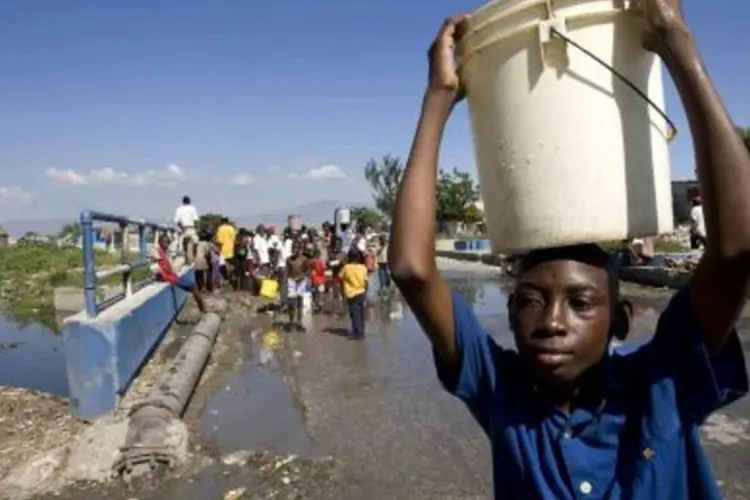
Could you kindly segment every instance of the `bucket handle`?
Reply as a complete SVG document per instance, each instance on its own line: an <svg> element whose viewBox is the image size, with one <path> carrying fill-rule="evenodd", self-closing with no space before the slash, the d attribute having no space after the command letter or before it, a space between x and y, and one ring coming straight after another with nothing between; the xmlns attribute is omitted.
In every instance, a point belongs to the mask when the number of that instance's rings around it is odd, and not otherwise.
<svg viewBox="0 0 750 500"><path fill-rule="evenodd" d="M557 37L582 52L607 69L649 104L659 115L663 117L668 125L667 140L672 141L676 136L678 131L676 125L669 117L666 112L653 102L644 91L639 88L625 76L600 58L564 34L554 26L550 26L550 33L552 37Z"/></svg>

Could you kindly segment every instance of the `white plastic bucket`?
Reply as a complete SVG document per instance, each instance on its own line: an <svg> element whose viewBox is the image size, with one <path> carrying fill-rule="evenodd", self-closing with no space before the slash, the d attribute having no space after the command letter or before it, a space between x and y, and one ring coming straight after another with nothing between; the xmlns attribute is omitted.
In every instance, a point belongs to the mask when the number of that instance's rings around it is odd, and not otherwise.
<svg viewBox="0 0 750 500"><path fill-rule="evenodd" d="M334 215L334 221L337 228L342 224L351 224L351 210L348 208L336 208Z"/></svg>
<svg viewBox="0 0 750 500"><path fill-rule="evenodd" d="M551 18L546 0L497 0L482 7L469 18L467 32L457 49L459 72L466 90L488 232L495 252L510 253L536 248L654 235L673 231L668 143L669 130L662 116L632 89L594 59L551 34L553 27L597 56L646 93L657 107L665 108L660 60L642 48L642 21L636 13L617 9L617 0L555 0Z"/></svg>

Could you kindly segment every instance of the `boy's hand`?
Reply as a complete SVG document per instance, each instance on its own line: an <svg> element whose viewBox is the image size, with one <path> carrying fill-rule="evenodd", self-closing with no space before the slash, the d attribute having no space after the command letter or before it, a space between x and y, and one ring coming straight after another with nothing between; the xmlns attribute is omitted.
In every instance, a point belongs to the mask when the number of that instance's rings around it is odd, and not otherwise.
<svg viewBox="0 0 750 500"><path fill-rule="evenodd" d="M636 0L634 6L642 12L646 22L646 32L644 42L644 47L648 50L660 55L664 53L667 45L673 38L676 34L687 33L688 29L682 11L682 0Z"/></svg>
<svg viewBox="0 0 750 500"><path fill-rule="evenodd" d="M458 15L447 19L431 46L428 54L429 60L429 91L445 92L455 103L463 97L463 92L456 69L454 53L455 47L463 34L466 16Z"/></svg>

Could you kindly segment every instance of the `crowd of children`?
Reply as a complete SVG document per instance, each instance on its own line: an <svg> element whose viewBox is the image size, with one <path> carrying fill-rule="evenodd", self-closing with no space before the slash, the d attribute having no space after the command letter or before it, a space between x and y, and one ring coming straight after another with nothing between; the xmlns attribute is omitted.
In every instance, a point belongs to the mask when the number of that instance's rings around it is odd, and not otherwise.
<svg viewBox="0 0 750 500"><path fill-rule="evenodd" d="M309 228L304 225L296 229L287 226L279 237L274 226L259 225L255 230L234 227L228 219L223 219L217 228L201 228L194 255L188 256L188 260L194 263L197 285L199 292L218 294L222 286L229 286L236 291L244 291L273 300L272 309L288 313L289 320L286 326L288 330L302 331L302 312L306 307L305 298L309 296L313 314L323 311L324 302L329 303L331 312L342 314L348 311L352 324L350 338L357 339L363 338L365 300L370 274L377 273L379 283L378 294L390 294L391 284L387 261L387 234L373 234L368 227L359 226L355 232L345 223L336 228L327 221L318 228Z"/></svg>

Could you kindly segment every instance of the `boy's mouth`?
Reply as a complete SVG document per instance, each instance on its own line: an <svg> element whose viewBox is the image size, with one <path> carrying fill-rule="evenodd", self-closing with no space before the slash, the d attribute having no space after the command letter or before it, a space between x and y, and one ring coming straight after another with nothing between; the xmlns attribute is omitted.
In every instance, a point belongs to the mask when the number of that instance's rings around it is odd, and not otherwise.
<svg viewBox="0 0 750 500"><path fill-rule="evenodd" d="M566 363L572 359L572 354L568 353L560 352L548 352L540 351L535 353L534 358L537 363L541 365L548 366L558 366Z"/></svg>
<svg viewBox="0 0 750 500"><path fill-rule="evenodd" d="M568 363L573 357L573 352L569 349L565 349L541 346L535 346L530 349L530 354L535 364L546 366L557 366Z"/></svg>

